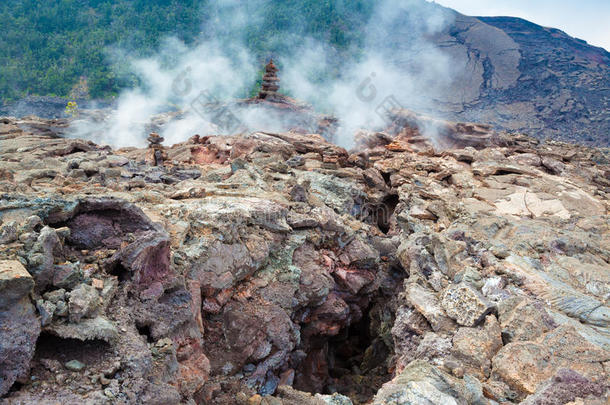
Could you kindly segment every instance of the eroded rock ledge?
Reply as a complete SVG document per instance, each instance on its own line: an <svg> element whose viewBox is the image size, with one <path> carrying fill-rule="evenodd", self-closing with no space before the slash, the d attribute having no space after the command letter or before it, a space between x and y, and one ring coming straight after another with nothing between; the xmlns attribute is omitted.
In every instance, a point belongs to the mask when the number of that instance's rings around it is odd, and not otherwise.
<svg viewBox="0 0 610 405"><path fill-rule="evenodd" d="M115 150L79 140L58 138L5 119L0 128L0 391L4 403L179 404L408 404L581 403L598 405L607 401L610 366L610 251L608 203L610 172L608 151L494 133L488 126L434 122L442 142L429 143L420 132L424 118L399 111L387 132L358 134L358 151L350 152L329 143L318 135L258 133L194 138L166 149L165 167L149 166L144 148Z"/></svg>

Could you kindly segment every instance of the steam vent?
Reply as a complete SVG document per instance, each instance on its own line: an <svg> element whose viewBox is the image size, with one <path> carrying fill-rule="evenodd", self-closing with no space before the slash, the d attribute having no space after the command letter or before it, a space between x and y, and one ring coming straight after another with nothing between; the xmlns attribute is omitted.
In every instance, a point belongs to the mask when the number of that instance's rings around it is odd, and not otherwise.
<svg viewBox="0 0 610 405"><path fill-rule="evenodd" d="M272 58L265 67L265 74L263 77L262 87L259 93L258 98L271 100L277 97L278 95L277 91L279 90L279 78L277 77L277 73L278 69L274 64Z"/></svg>

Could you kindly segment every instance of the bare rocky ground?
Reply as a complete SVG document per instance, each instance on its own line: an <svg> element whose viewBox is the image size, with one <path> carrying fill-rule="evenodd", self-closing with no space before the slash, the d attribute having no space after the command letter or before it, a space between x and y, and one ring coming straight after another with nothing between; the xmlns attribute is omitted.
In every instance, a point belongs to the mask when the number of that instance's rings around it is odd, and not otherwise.
<svg viewBox="0 0 610 405"><path fill-rule="evenodd" d="M433 146L419 135L417 127L432 121L401 110L386 132L357 134L358 148L349 153L318 136L289 132L197 137L168 148L165 167L152 166L149 149L112 149L81 140L58 138L65 121L1 119L0 130L0 393L5 404L378 404L606 404L608 400L610 361L610 215L610 155L609 151L496 133L484 125L435 122L440 134Z"/></svg>

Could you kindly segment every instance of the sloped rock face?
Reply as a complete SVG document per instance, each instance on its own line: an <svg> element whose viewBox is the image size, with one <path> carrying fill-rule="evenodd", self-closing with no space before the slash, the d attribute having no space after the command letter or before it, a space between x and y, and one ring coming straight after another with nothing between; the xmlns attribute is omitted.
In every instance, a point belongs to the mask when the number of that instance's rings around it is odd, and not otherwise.
<svg viewBox="0 0 610 405"><path fill-rule="evenodd" d="M402 404L418 403L443 404L449 404L453 405L486 403L480 385L474 384L456 378L421 360L415 360L394 379L380 390L374 399L373 404L377 405L397 403Z"/></svg>
<svg viewBox="0 0 610 405"><path fill-rule="evenodd" d="M449 404L544 403L542 398L606 402L610 350L608 310L610 248L608 206L608 151L497 133L485 126L442 122L444 151L419 136L412 115L402 111L386 133L359 133L359 150L349 152L325 141L321 136L293 133L253 133L230 137L197 137L167 148L165 166L148 166L145 149L68 148L77 141L12 130L0 134L0 263L21 263L28 284L6 284L12 295L0 313L3 319L15 319L15 307L27 309L19 328L0 332L20 335L19 356L4 356L14 363L2 368L2 400L10 404L46 401L134 404L346 404L445 403Z"/></svg>
<svg viewBox="0 0 610 405"><path fill-rule="evenodd" d="M478 122L492 124L498 129L523 133L542 139L551 139L606 147L610 145L610 125L607 101L610 96L610 53L605 49L592 46L557 29L544 27L516 17L476 17L463 15L453 10L421 1L416 10L426 9L426 15L446 23L436 34L425 36L434 48L434 61L444 58L447 71L440 79L447 80L446 86L431 81L430 86L438 95L433 104L437 111L454 120ZM420 50L411 51L411 43L420 43L411 39L421 23L410 14L411 9L407 7L403 14L393 20L392 35L384 36L377 45L382 49L389 49L384 60L393 62L401 69L410 71L413 60L421 55Z"/></svg>
<svg viewBox="0 0 610 405"><path fill-rule="evenodd" d="M565 369L561 369L539 389L537 393L528 397L523 403L527 405L533 404L542 405L546 404L567 403L574 401L578 398L601 396L606 388L602 383L593 383L586 378L574 371ZM587 402L595 403L593 399Z"/></svg>
<svg viewBox="0 0 610 405"><path fill-rule="evenodd" d="M581 336L571 327L562 326L544 335L535 342L518 342L507 345L494 357L494 371L516 391L523 392L530 394L535 392L542 381L552 377L559 369L569 368L587 377L597 380L597 375L604 375L603 364L610 359L608 352L601 350L597 347L583 340Z"/></svg>
<svg viewBox="0 0 610 405"><path fill-rule="evenodd" d="M448 100L447 110L457 119L475 120L494 124L499 129L528 133L536 137L583 143L600 146L609 146L608 110L604 100L609 96L610 55L606 50L589 45L556 29L543 27L522 19L507 17L468 17L456 13L455 19L446 32L434 41L451 56L456 65L464 67L452 84L456 91L449 93L459 95L459 99ZM452 100L455 104L449 107Z"/></svg>
<svg viewBox="0 0 610 405"><path fill-rule="evenodd" d="M604 105L609 93L608 86L610 82L610 53L606 50L592 46L557 29L543 27L518 18L502 17L478 17L480 21L502 31L517 44L520 55L518 66L519 76L513 85L500 92L494 91L482 91L482 104L497 103L496 109L500 111L514 111L514 116L507 120L498 116L490 119L493 113L487 112L484 122L497 121L502 127L530 133L539 132L544 137L601 146L609 146L608 108ZM491 69L502 68L502 63L493 63Z"/></svg>
<svg viewBox="0 0 610 405"><path fill-rule="evenodd" d="M28 296L34 285L34 281L31 276L19 261L9 260L1 260L0 266L0 395L6 394L16 380L23 381L27 379L29 372L29 364L34 353L35 342L40 332L40 323L36 317L34 308Z"/></svg>
<svg viewBox="0 0 610 405"><path fill-rule="evenodd" d="M368 48L383 55L384 64L394 67L407 79L412 78L421 83L416 95L394 94L405 107L420 109L428 108L430 112L457 121L470 121L493 125L498 130L527 134L538 139L551 139L597 146L610 146L608 100L610 96L610 54L607 50L590 45L557 29L545 27L515 17L481 17L467 16L432 2L416 0L404 7L393 7L392 13L377 12L371 19L372 24L383 27L379 36L374 29L368 35Z"/></svg>

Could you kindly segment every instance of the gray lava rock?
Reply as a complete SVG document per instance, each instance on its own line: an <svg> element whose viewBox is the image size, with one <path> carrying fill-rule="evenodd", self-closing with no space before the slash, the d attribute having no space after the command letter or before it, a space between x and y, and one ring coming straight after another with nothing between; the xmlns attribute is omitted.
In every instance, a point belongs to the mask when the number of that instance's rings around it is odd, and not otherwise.
<svg viewBox="0 0 610 405"><path fill-rule="evenodd" d="M31 215L33 216L28 217L25 221L21 226L21 232L32 232L36 231L37 228L42 225L42 222L39 216L35 215Z"/></svg>
<svg viewBox="0 0 610 405"><path fill-rule="evenodd" d="M410 284L407 290L407 299L414 308L425 317L435 331L448 331L454 328L455 324L447 315L439 303L436 296L433 292L422 287L416 284Z"/></svg>
<svg viewBox="0 0 610 405"><path fill-rule="evenodd" d="M70 170L78 169L79 167L79 161L75 159L71 160L70 160L67 165L67 169Z"/></svg>
<svg viewBox="0 0 610 405"><path fill-rule="evenodd" d="M463 326L474 326L483 320L485 316L496 308L486 298L473 287L466 283L461 283L456 285L451 285L443 291L441 299L441 304L448 316L455 320L459 324Z"/></svg>
<svg viewBox="0 0 610 405"><path fill-rule="evenodd" d="M124 166L128 164L130 160L123 156L117 155L111 155L106 158L106 159L110 167L115 167Z"/></svg>
<svg viewBox="0 0 610 405"><path fill-rule="evenodd" d="M111 168L105 168L103 172L103 177L106 179L116 179L120 177L121 177L121 171L119 168L113 167L109 167Z"/></svg>
<svg viewBox="0 0 610 405"><path fill-rule="evenodd" d="M55 290L44 293L43 297L44 299L53 303L57 305L58 301L64 300L66 291L63 289L58 289L56 290Z"/></svg>
<svg viewBox="0 0 610 405"><path fill-rule="evenodd" d="M77 323L83 318L92 316L101 303L101 300L97 291L94 287L85 284L81 284L68 294L69 298L68 306L69 308L69 317L71 322Z"/></svg>
<svg viewBox="0 0 610 405"><path fill-rule="evenodd" d="M306 189L303 185L297 184L291 189L290 194L291 197L293 201L298 202L307 202L308 197L308 193Z"/></svg>
<svg viewBox="0 0 610 405"><path fill-rule="evenodd" d="M385 181L380 173L377 169L373 168L367 168L363 173L363 177L366 183L370 187L375 188L381 190L385 190L387 187Z"/></svg>
<svg viewBox="0 0 610 405"><path fill-rule="evenodd" d="M61 300L56 303L56 307L55 314L57 316L62 316L64 317L68 315L68 306L65 301Z"/></svg>
<svg viewBox="0 0 610 405"><path fill-rule="evenodd" d="M343 249L343 253L338 257L342 262L347 265L357 266L365 268L369 268L375 265L375 263L379 261L379 254L368 244L358 238L355 238Z"/></svg>
<svg viewBox="0 0 610 405"><path fill-rule="evenodd" d="M54 313L56 309L56 305L50 302L40 299L36 301L36 307L38 311L41 316L41 325L44 326L48 325L52 321Z"/></svg>
<svg viewBox="0 0 610 405"><path fill-rule="evenodd" d="M64 263L66 264L56 265L55 268L53 278L53 286L58 288L71 289L81 281L83 276L82 272L78 263Z"/></svg>
<svg viewBox="0 0 610 405"><path fill-rule="evenodd" d="M68 370L76 372L82 371L86 366L85 364L77 360L71 360L67 362L64 365Z"/></svg>
<svg viewBox="0 0 610 405"><path fill-rule="evenodd" d="M303 156L299 155L294 155L296 156L293 156L289 159L286 162L287 165L293 168L301 166L305 164L305 159Z"/></svg>
<svg viewBox="0 0 610 405"><path fill-rule="evenodd" d="M542 165L553 174L558 175L560 175L565 169L565 164L555 159L548 157L543 157L541 161Z"/></svg>
<svg viewBox="0 0 610 405"><path fill-rule="evenodd" d="M165 174L160 176L161 181L165 184L170 184L170 185L179 183L182 180L174 176Z"/></svg>
<svg viewBox="0 0 610 405"><path fill-rule="evenodd" d="M95 163L91 162L84 162L80 164L80 168L84 171L87 176L91 176L96 174L100 171L98 167Z"/></svg>
<svg viewBox="0 0 610 405"><path fill-rule="evenodd" d="M335 393L331 395L323 395L317 394L316 393L315 398L321 399L325 404L330 405L351 405L353 404L351 400L347 397L343 395L336 393Z"/></svg>
<svg viewBox="0 0 610 405"><path fill-rule="evenodd" d="M71 339L77 339L82 341L98 339L108 342L115 342L119 335L119 331L113 323L100 316L92 319L82 319L78 324L70 323L65 323L55 322L44 329L62 338ZM59 312L60 305L63 301L58 302L58 310ZM56 312L56 315L60 316L61 315Z"/></svg>
<svg viewBox="0 0 610 405"><path fill-rule="evenodd" d="M6 224L3 224L0 228L0 244L6 244L11 243L17 240L17 230L16 223L13 221Z"/></svg>
<svg viewBox="0 0 610 405"><path fill-rule="evenodd" d="M52 283L55 271L54 265L56 258L61 258L63 249L61 241L55 229L45 226L41 231L36 242L27 257L30 270L36 282L36 286L37 290L44 290L45 287Z"/></svg>
<svg viewBox="0 0 610 405"><path fill-rule="evenodd" d="M35 350L35 345L40 332L40 323L37 318L32 304L29 298L29 294L34 286L34 282L31 276L23 266L18 261L4 260L0 262L0 396L7 393L15 381L25 379L29 372L29 365Z"/></svg>

